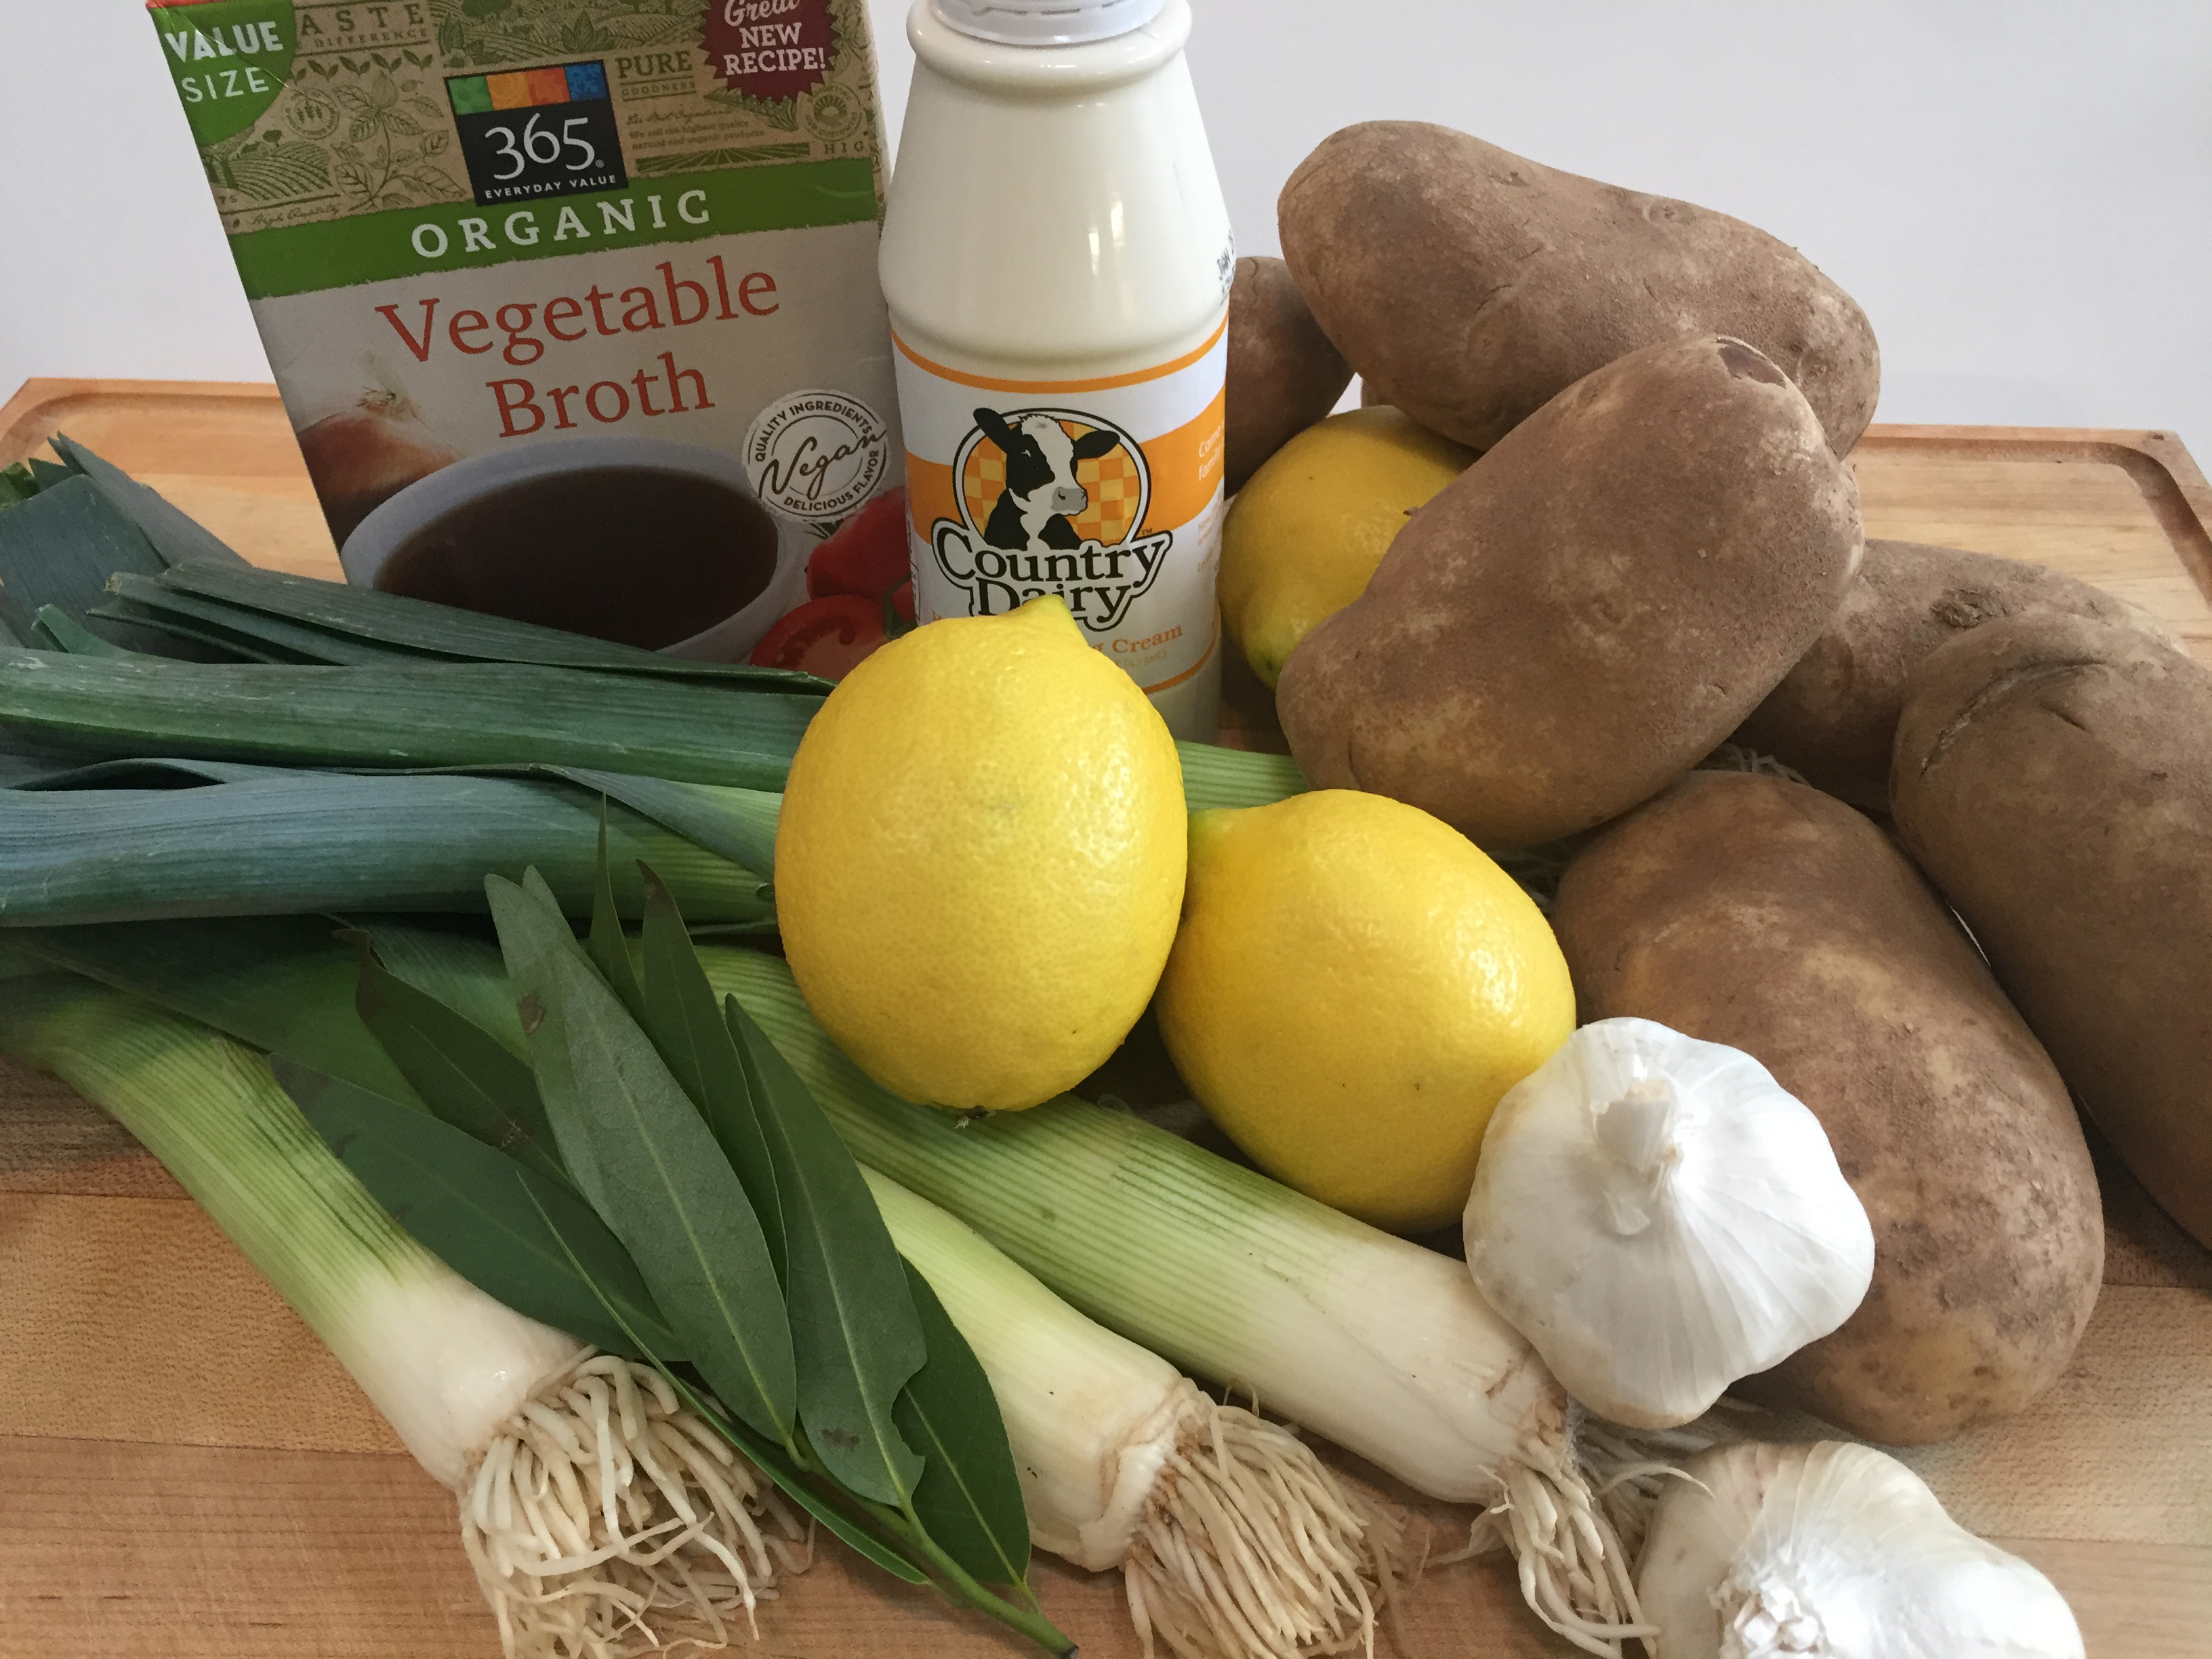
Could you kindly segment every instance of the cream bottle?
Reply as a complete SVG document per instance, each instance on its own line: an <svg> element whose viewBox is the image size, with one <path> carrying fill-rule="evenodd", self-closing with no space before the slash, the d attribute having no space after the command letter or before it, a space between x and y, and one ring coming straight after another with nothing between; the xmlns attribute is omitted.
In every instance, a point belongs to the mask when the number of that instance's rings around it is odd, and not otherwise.
<svg viewBox="0 0 2212 1659"><path fill-rule="evenodd" d="M1223 424L1226 308L1234 264L1231 229L1182 52L1191 26L1188 0L917 0L907 27L917 58L879 250L905 442L916 618L1001 613L1044 592L1060 594L1093 646L1130 672L1179 737L1212 738L1217 724L1221 643L1215 586L1224 497Z"/></svg>

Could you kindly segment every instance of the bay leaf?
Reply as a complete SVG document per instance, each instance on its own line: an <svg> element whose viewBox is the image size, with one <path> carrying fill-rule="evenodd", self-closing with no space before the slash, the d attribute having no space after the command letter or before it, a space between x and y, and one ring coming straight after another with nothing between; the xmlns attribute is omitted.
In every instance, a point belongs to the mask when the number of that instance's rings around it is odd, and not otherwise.
<svg viewBox="0 0 2212 1659"><path fill-rule="evenodd" d="M915 1515L933 1540L979 1582L1024 1584L1030 1553L1030 1535L1020 1483L1000 1409L981 1364L922 1274L908 1262L903 1264L928 1349L927 1361L900 1395L893 1413L902 1431L927 1461L913 1497Z"/></svg>
<svg viewBox="0 0 2212 1659"><path fill-rule="evenodd" d="M509 1158L453 1126L279 1055L271 1058L276 1077L319 1134L398 1224L468 1281L510 1308L608 1351L635 1358L647 1343L665 1359L683 1358L681 1341L669 1328L628 1251L573 1188Z"/></svg>
<svg viewBox="0 0 2212 1659"><path fill-rule="evenodd" d="M927 1360L927 1346L901 1260L859 1170L812 1096L757 1025L730 999L725 1014L745 1064L752 1099L774 1166L787 1238L787 1297L798 1376L799 1414L817 1456L830 1475L849 1489L878 1502L905 1507L923 1471L923 1459L905 1442L892 1416L898 1394Z"/></svg>
<svg viewBox="0 0 2212 1659"><path fill-rule="evenodd" d="M644 998L631 962L626 939L614 894L608 849L607 797L602 793L599 807L599 828L595 868L593 898L586 941L587 954L633 1018L643 1023L646 1018Z"/></svg>
<svg viewBox="0 0 2212 1659"><path fill-rule="evenodd" d="M761 1434L787 1446L795 1443L798 1395L792 1327L757 1217L702 1119L643 1032L585 957L551 896L493 877L486 886L544 1103L562 1160L592 1206L623 1243L703 1376L734 1414Z"/></svg>
<svg viewBox="0 0 2212 1659"><path fill-rule="evenodd" d="M639 864L646 896L642 938L647 1030L663 1057L698 1108L743 1185L758 1217L781 1283L788 1290L788 1240L775 1165L757 1110L743 1057L690 940L675 897L649 866Z"/></svg>
<svg viewBox="0 0 2212 1659"><path fill-rule="evenodd" d="M704 1397L638 1337L639 1334L625 1326L624 1332L696 1416L721 1435L782 1491L860 1554L908 1583L928 1584L927 1574L827 1498L792 1462L781 1447L762 1437ZM570 1260L585 1282L598 1288L587 1268L572 1255ZM623 1316L601 1292L609 1316L621 1323ZM566 1243L559 1227L548 1221L556 1239Z"/></svg>
<svg viewBox="0 0 2212 1659"><path fill-rule="evenodd" d="M445 1122L562 1185L568 1183L532 1068L467 1018L390 972L378 957L367 934L350 933L347 937L358 949L356 1012L430 1111Z"/></svg>

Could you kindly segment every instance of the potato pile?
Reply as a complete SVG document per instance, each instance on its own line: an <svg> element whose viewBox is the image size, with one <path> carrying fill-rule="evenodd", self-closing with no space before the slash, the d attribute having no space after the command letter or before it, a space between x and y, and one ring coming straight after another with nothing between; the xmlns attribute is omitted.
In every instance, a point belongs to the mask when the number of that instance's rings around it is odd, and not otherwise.
<svg viewBox="0 0 2212 1659"><path fill-rule="evenodd" d="M1482 453L1399 531L1361 596L1315 624L1283 663L1275 708L1293 754L1314 785L1374 791L1425 808L1490 851L1564 869L1552 915L1585 1020L1634 1015L1748 1052L1816 1115L1876 1231L1875 1285L1856 1315L1747 1388L1889 1444L1936 1441L2020 1410L2064 1370L2102 1279L2102 1214L2076 1100L2182 1226L2212 1244L2212 675L2134 606L2045 568L1957 549L1864 539L1848 453L1875 411L1880 356L1859 307L1794 249L1725 215L1563 173L1428 124L1375 121L1334 134L1293 173L1278 204L1285 261L1238 272L1228 398L1232 472L1246 477L1340 392L1346 363L1376 401ZM1717 750L1753 772L1697 770Z"/></svg>

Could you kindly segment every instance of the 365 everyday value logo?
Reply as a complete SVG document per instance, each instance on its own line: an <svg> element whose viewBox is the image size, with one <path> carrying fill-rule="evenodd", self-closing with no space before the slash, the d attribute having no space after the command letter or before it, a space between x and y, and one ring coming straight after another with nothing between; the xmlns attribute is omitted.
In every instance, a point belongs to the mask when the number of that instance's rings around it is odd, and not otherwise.
<svg viewBox="0 0 2212 1659"><path fill-rule="evenodd" d="M945 577L966 595L970 616L1000 615L1042 593L1057 593L1086 631L1103 635L1115 629L1164 570L1175 538L1170 532L1139 535L1151 499L1150 471L1141 446L1121 428L1082 411L1059 408L978 409L952 462L959 520L939 519L929 531L933 557Z"/></svg>

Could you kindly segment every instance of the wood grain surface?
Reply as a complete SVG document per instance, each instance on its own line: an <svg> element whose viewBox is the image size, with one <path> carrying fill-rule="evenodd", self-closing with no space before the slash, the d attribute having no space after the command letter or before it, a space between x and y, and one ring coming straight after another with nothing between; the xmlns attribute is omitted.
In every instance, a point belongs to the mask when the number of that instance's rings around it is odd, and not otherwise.
<svg viewBox="0 0 2212 1659"><path fill-rule="evenodd" d="M0 1060L0 1659L491 1659L499 1645L455 1541L451 1499L409 1460L336 1362L129 1135L56 1082ZM2069 1373L2021 1418L1909 1455L1959 1519L2038 1565L2069 1597L2096 1659L2194 1659L2212 1644L2212 1262L2099 1147L2109 1234L2106 1293ZM2130 598L2164 620L2212 663L2212 490L2178 442L2160 433L1875 426L1855 453L1870 535L1945 543L2043 562ZM0 462L19 458L61 429L153 484L258 563L334 577L336 561L273 388L252 386L33 381L0 412ZM828 1550L763 1612L757 1652L783 1659L1016 1655L1022 1645ZM1568 1654L1527 1614L1502 1562L1439 1569L1405 1597L1381 1649L1413 1659ZM1045 1564L1038 1573L1047 1608L1097 1659L1135 1654L1116 1580ZM1468 1512L1425 1504L1420 1516L1449 1549ZM1819 1435L1810 1419L1768 1417L1760 1431L1777 1438Z"/></svg>

